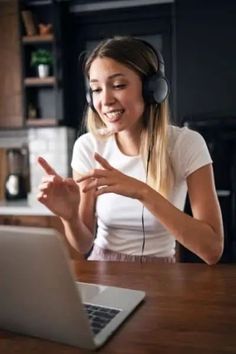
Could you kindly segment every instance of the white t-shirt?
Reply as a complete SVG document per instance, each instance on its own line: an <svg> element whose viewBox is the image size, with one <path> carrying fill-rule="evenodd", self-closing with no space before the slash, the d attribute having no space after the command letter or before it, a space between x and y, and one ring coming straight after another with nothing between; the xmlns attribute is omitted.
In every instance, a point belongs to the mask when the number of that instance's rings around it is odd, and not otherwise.
<svg viewBox="0 0 236 354"><path fill-rule="evenodd" d="M142 204L138 200L112 193L108 193L98 197L96 203L97 231L95 241L96 245L103 248L122 253L133 255L141 255L142 251L143 234L142 225ZM185 127L181 127L169 126L170 142L169 150L175 174L175 182L169 200L174 206L181 210L184 209L187 191L187 187L186 180L187 176L199 168L212 162L211 158L204 140L200 134ZM107 160L112 166L125 174L145 182L146 176L144 164L141 156L129 156L125 155L119 150L114 136L111 136L105 140L98 140L90 133L86 133L77 139L74 145L71 167L77 172L83 174L94 168L99 168L99 164L94 160L94 153L97 152ZM175 239L146 208L144 211L144 224L146 240L143 255L162 257L172 257L175 253Z"/></svg>

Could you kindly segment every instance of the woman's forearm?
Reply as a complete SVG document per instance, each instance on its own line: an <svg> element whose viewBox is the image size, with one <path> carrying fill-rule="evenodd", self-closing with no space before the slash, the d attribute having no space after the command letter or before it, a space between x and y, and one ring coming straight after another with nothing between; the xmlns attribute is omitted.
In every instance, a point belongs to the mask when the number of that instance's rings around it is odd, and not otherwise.
<svg viewBox="0 0 236 354"><path fill-rule="evenodd" d="M85 254L89 252L93 244L94 236L93 234L85 224L80 221L79 217L74 217L73 219L69 220L70 221L61 218L61 220L64 226L65 235L68 241L71 245L74 248L80 253Z"/></svg>
<svg viewBox="0 0 236 354"><path fill-rule="evenodd" d="M204 260L207 264L213 264L217 262L222 254L223 244L223 231L215 230L213 226L203 221L190 216L179 210L157 192L147 185L145 185L142 190L138 199L142 202L147 209L155 216L156 216L162 225L175 237L177 241Z"/></svg>

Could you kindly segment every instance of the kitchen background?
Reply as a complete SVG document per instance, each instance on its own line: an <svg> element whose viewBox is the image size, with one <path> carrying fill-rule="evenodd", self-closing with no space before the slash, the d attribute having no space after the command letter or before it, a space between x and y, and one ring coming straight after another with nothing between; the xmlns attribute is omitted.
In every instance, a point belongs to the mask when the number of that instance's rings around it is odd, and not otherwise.
<svg viewBox="0 0 236 354"><path fill-rule="evenodd" d="M236 28L235 24L236 4L234 0L219 1L215 0L96 0L0 0L0 7L0 136L0 223L52 226L52 216L36 202L37 187L42 176L42 172L36 162L38 154L46 157L56 170L65 177L71 175L70 162L73 143L76 137L83 132L82 119L85 106L85 88L82 67L83 53L93 47L97 42L106 37L117 34L130 34L148 40L162 51L165 61L166 74L171 84L170 103L173 122L181 125L185 124L201 132L205 138L213 158L217 190L223 214L226 239L222 262L236 262L236 256L236 127L236 104L235 93L236 71ZM20 174L24 177L27 199L18 199L14 194L14 178L6 178ZM200 261L180 246L180 261ZM49 63L49 72L39 72L38 65L44 63ZM13 191L6 195L6 179ZM191 213L187 203L186 210ZM13 167L9 164L13 160Z"/></svg>

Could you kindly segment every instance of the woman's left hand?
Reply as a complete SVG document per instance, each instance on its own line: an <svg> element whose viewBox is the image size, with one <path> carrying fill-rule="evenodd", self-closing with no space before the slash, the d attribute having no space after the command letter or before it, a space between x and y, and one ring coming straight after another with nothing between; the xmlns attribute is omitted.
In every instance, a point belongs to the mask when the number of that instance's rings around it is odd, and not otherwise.
<svg viewBox="0 0 236 354"><path fill-rule="evenodd" d="M92 189L96 188L96 195L98 196L105 193L114 193L136 199L141 199L142 194L147 186L146 184L134 178L128 176L124 174L118 170L112 167L102 156L97 153L94 154L95 160L99 162L102 167L101 169L94 169L89 171L89 172L75 182L81 182L87 180L88 182L82 191L86 192Z"/></svg>

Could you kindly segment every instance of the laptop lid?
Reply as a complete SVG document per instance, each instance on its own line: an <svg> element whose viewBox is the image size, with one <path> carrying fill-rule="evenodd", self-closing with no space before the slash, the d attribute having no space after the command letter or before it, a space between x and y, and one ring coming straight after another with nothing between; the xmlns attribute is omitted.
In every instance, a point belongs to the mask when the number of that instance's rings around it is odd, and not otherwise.
<svg viewBox="0 0 236 354"><path fill-rule="evenodd" d="M94 349L103 344L114 331L144 298L145 293L141 291L104 286L98 286L94 284L80 284L79 289L74 279L68 256L67 250L64 245L62 236L55 229L15 226L0 226L0 328L20 333L43 338L89 349ZM121 310L111 323L94 337L83 302L117 308Z"/></svg>

